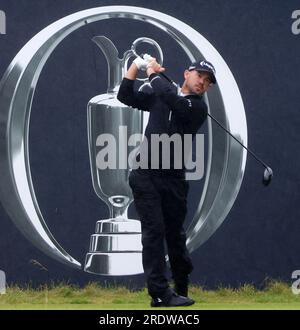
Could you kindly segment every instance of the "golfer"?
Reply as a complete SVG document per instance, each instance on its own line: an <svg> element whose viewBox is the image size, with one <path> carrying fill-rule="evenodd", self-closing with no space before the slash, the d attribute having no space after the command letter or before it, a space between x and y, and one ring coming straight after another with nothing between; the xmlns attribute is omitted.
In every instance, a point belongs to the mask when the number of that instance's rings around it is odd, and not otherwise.
<svg viewBox="0 0 300 330"><path fill-rule="evenodd" d="M124 104L150 113L148 124L145 131L145 136L148 142L148 157L149 167L132 170L129 177L129 183L133 193L135 206L140 219L142 228L143 264L149 294L152 298L151 307L170 306L186 306L191 305L195 302L188 297L189 274L193 271L193 266L186 245L186 234L183 226L187 211L187 197L189 185L185 178L185 167L179 168L175 164L176 154L180 151L182 156L182 150L170 150L170 167L165 169L161 161L162 153L161 148L151 149L151 135L155 134L160 136L164 134L171 136L177 133L183 138L184 133L195 135L207 117L207 107L202 95L216 82L214 66L209 62L201 60L193 63L184 72L184 81L180 90L159 74L166 70L153 58L137 57L131 65L122 81L118 94L118 99ZM150 81L151 91L134 91L134 83L139 70L145 71ZM167 273L165 242L175 288L170 288ZM157 167L151 168L151 158L160 159ZM141 157L141 153L136 157Z"/></svg>

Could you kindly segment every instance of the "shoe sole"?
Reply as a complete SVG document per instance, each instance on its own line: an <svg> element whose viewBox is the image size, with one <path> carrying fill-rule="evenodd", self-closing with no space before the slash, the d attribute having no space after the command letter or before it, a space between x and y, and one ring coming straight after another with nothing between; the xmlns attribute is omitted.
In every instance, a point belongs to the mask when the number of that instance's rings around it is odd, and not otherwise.
<svg viewBox="0 0 300 330"><path fill-rule="evenodd" d="M190 306L192 305L196 302L194 301L189 302L191 303L187 303L179 305L167 305L162 303L158 304L152 304L151 302L150 306L153 307L175 307Z"/></svg>

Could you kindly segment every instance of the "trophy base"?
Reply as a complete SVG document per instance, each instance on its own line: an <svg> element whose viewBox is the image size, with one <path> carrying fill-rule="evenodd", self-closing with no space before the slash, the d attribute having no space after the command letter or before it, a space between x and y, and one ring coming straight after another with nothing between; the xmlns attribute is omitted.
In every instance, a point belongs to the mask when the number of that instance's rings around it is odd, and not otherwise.
<svg viewBox="0 0 300 330"><path fill-rule="evenodd" d="M120 276L121 275L133 275L143 273L142 260L141 226L138 220L120 218L108 219L97 221L96 226L95 234L91 235L89 252L87 253L85 261L84 271L95 274L102 275Z"/></svg>
<svg viewBox="0 0 300 330"><path fill-rule="evenodd" d="M114 218L110 219L107 219L98 221L97 220L95 233L97 234L102 233L141 233L141 225L140 221L131 219L126 219L120 218L112 219Z"/></svg>
<svg viewBox="0 0 300 330"><path fill-rule="evenodd" d="M88 253L86 256L84 271L94 274L100 275L104 275L111 276L109 275L120 276L133 275L143 273L142 260L142 252L113 252L111 253Z"/></svg>
<svg viewBox="0 0 300 330"><path fill-rule="evenodd" d="M116 252L141 252L142 250L141 237L141 233L129 233L123 234L125 233L116 234L118 233L110 234L105 233L103 234L92 234L90 241L90 247L89 252L93 253L96 252L109 252L107 253Z"/></svg>

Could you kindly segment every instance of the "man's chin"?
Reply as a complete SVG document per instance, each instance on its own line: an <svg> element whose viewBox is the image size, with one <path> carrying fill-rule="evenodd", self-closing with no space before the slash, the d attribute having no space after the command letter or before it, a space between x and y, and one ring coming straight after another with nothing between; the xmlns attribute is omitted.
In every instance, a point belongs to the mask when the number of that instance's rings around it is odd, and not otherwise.
<svg viewBox="0 0 300 330"><path fill-rule="evenodd" d="M199 90L198 89L193 93L200 96L201 95L205 92L201 90Z"/></svg>
<svg viewBox="0 0 300 330"><path fill-rule="evenodd" d="M198 88L197 87L194 91L194 94L200 95L203 94L204 91L202 89Z"/></svg>

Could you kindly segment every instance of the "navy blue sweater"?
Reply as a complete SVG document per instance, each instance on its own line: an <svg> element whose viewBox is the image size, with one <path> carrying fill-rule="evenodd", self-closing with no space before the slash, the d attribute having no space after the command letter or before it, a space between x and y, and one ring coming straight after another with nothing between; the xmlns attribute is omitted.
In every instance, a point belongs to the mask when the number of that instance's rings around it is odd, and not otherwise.
<svg viewBox="0 0 300 330"><path fill-rule="evenodd" d="M151 134L166 134L170 136L177 133L183 138L184 134L192 134L194 137L198 130L204 122L207 116L207 106L202 96L194 95L181 96L177 95L177 90L175 86L157 74L152 74L149 78L152 89L151 93L140 91L138 92L134 90L134 80L124 78L121 83L117 97L120 102L137 109L150 112L149 119L145 132L149 145L149 154L148 158L150 163L151 139ZM171 149L170 158L170 170L165 172L172 175L184 174L185 169L183 165L182 170L174 170L174 153L176 150ZM161 161L161 149L159 153Z"/></svg>

